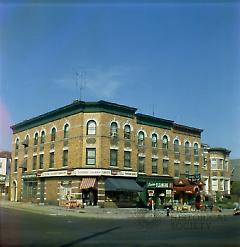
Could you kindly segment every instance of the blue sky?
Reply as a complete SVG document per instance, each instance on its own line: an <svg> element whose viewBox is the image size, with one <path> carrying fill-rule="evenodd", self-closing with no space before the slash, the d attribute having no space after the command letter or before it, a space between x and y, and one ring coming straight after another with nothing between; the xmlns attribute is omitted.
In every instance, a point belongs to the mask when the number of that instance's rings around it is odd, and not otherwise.
<svg viewBox="0 0 240 247"><path fill-rule="evenodd" d="M45 4L0 4L0 112L1 116L0 131L0 149L11 149L11 136L10 125L65 105L80 97L79 89L76 85L76 71L79 75L78 84L86 84L82 93L82 100L93 101L102 99L135 107L142 113L149 114L156 116L173 120L179 123L204 129L202 141L212 146L222 146L232 150L232 158L240 157L240 69L240 4L236 1L229 1L218 3L214 1L181 1L154 1L150 3L142 1L140 5L133 1L118 1L116 5L106 1L88 4L77 4L75 0L68 4L49 3Z"/></svg>

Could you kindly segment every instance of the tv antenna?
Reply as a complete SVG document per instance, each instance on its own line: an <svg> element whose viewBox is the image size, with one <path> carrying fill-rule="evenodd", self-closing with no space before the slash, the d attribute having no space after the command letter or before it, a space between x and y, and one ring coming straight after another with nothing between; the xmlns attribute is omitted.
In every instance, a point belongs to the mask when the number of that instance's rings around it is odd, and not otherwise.
<svg viewBox="0 0 240 247"><path fill-rule="evenodd" d="M86 86L86 71L80 71L80 74L79 72L75 72L76 80L76 87L77 99L78 97L78 92L79 94L79 100L81 101L83 97L84 93L84 90Z"/></svg>

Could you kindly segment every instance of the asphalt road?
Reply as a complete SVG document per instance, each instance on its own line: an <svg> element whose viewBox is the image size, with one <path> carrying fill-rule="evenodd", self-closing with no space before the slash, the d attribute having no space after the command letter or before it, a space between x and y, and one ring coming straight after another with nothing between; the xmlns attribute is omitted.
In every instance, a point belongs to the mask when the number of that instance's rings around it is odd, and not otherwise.
<svg viewBox="0 0 240 247"><path fill-rule="evenodd" d="M146 219L126 219L122 220L116 219L90 219L66 216L48 215L43 215L11 209L0 208L0 246L52 246L64 247L87 246L163 246L167 247L172 246L185 246L190 245L195 246L240 246L240 216L197 217L181 218L177 219L169 218L163 218L157 219L150 217Z"/></svg>

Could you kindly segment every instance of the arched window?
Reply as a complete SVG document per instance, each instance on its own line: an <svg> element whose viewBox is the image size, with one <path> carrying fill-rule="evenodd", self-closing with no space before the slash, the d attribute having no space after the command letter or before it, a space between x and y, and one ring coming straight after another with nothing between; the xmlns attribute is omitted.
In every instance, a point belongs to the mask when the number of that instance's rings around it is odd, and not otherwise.
<svg viewBox="0 0 240 247"><path fill-rule="evenodd" d="M117 136L118 128L117 123L116 122L112 122L111 124L110 131L110 135L113 136Z"/></svg>
<svg viewBox="0 0 240 247"><path fill-rule="evenodd" d="M51 131L51 140L53 143L56 139L56 129L54 126Z"/></svg>
<svg viewBox="0 0 240 247"><path fill-rule="evenodd" d="M152 136L152 147L156 148L157 146L157 134L153 133Z"/></svg>
<svg viewBox="0 0 240 247"><path fill-rule="evenodd" d="M17 138L16 141L15 145L15 149L18 150L19 148L19 138Z"/></svg>
<svg viewBox="0 0 240 247"><path fill-rule="evenodd" d="M190 144L187 140L185 143L185 159L186 161L190 161Z"/></svg>
<svg viewBox="0 0 240 247"><path fill-rule="evenodd" d="M45 130L41 131L40 144L44 144L45 140L45 131L43 131Z"/></svg>
<svg viewBox="0 0 240 247"><path fill-rule="evenodd" d="M38 133L35 133L34 138L34 145L38 145Z"/></svg>
<svg viewBox="0 0 240 247"><path fill-rule="evenodd" d="M64 127L64 139L68 138L69 128L69 124L65 124Z"/></svg>
<svg viewBox="0 0 240 247"><path fill-rule="evenodd" d="M131 139L131 129L130 125L126 124L128 125L125 125L124 130L124 138L127 139Z"/></svg>
<svg viewBox="0 0 240 247"><path fill-rule="evenodd" d="M179 153L179 141L180 140L176 139L174 141L174 153Z"/></svg>
<svg viewBox="0 0 240 247"><path fill-rule="evenodd" d="M162 143L162 148L166 150L168 149L168 138L165 134L165 136L163 136Z"/></svg>
<svg viewBox="0 0 240 247"><path fill-rule="evenodd" d="M89 122L88 120L87 127L87 135L96 135L96 122L94 120L90 120Z"/></svg>
<svg viewBox="0 0 240 247"><path fill-rule="evenodd" d="M199 152L198 145L196 142L194 145L194 155L197 156L198 156Z"/></svg>
<svg viewBox="0 0 240 247"><path fill-rule="evenodd" d="M162 141L162 146L163 154L164 156L168 156L168 137L165 135L164 134Z"/></svg>
<svg viewBox="0 0 240 247"><path fill-rule="evenodd" d="M194 162L199 162L199 148L197 143L195 143L194 146Z"/></svg>
<svg viewBox="0 0 240 247"><path fill-rule="evenodd" d="M144 132L142 131L141 130L138 134L138 144L139 146L143 146L144 144Z"/></svg>

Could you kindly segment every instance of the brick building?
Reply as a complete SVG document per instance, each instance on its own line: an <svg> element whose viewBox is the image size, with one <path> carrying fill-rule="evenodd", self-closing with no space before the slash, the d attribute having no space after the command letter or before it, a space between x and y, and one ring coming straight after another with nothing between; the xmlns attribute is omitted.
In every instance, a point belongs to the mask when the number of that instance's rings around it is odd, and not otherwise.
<svg viewBox="0 0 240 247"><path fill-rule="evenodd" d="M202 145L203 150L204 162L201 176L204 183L205 184L204 189L204 194L206 197L210 197L216 200L217 194L220 196L225 196L230 195L230 180L232 171L230 163L230 159L229 156L231 151L225 148L212 148L207 145Z"/></svg>
<svg viewBox="0 0 240 247"><path fill-rule="evenodd" d="M9 189L9 182L10 172L11 156L11 152L5 151L1 151L0 154L0 200L3 199L8 199Z"/></svg>
<svg viewBox="0 0 240 247"><path fill-rule="evenodd" d="M11 200L26 201L63 205L67 199L72 198L87 204L109 206L133 206L137 204L146 204L149 196L154 196L159 204L169 202L173 199L173 184L174 178L178 178L183 174L200 174L202 168L201 149L201 129L194 128L178 124L173 121L136 113L136 108L103 101L93 102L74 101L73 103L55 110L19 123L11 127L13 131L12 153L13 163L11 171Z"/></svg>

